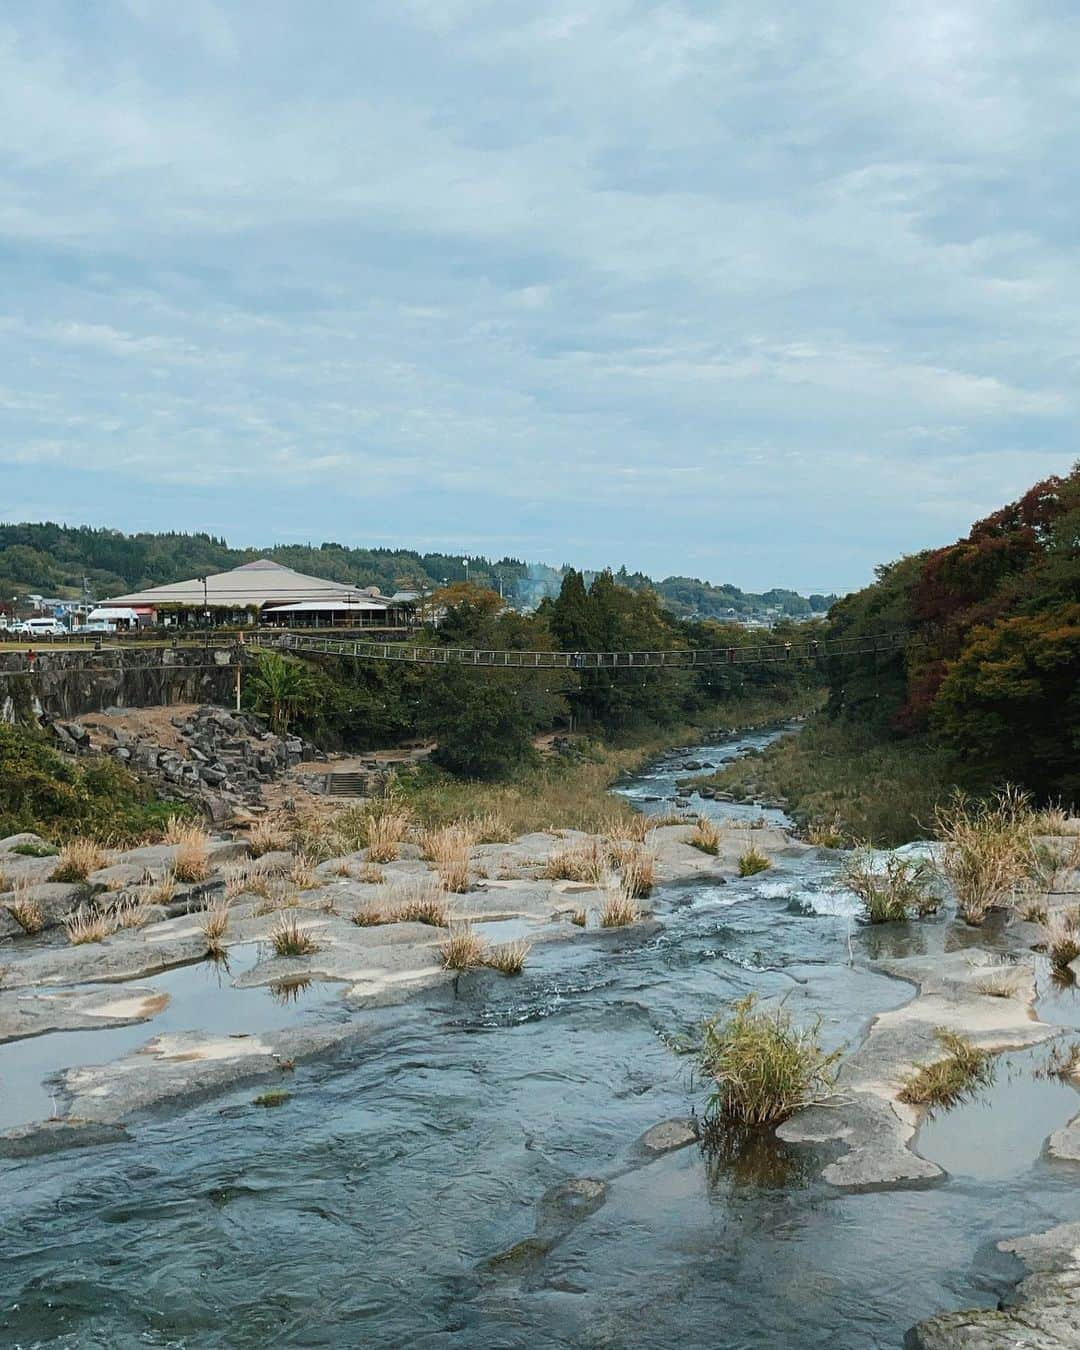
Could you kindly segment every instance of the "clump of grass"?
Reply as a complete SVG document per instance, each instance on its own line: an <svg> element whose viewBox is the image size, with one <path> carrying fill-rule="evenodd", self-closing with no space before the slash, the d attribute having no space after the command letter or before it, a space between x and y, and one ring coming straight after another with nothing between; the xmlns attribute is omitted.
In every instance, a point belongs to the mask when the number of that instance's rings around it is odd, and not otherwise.
<svg viewBox="0 0 1080 1350"><path fill-rule="evenodd" d="M310 955L320 950L309 930L301 926L295 916L282 916L277 926L269 936L276 955L280 957Z"/></svg>
<svg viewBox="0 0 1080 1350"><path fill-rule="evenodd" d="M60 850L54 845L44 842L27 841L13 846L9 851L15 855L38 858L59 856Z"/></svg>
<svg viewBox="0 0 1080 1350"><path fill-rule="evenodd" d="M305 855L299 855L295 859L288 875L289 881L300 891L312 889L319 885L319 879L316 870L316 865L311 858Z"/></svg>
<svg viewBox="0 0 1080 1350"><path fill-rule="evenodd" d="M1029 972L1024 965L1007 964L987 973L975 986L977 992L985 996L1007 999L1015 997L1027 989L1029 982Z"/></svg>
<svg viewBox="0 0 1080 1350"><path fill-rule="evenodd" d="M642 844L646 841L650 829L655 822L638 812L628 815L613 815L603 823L602 832L608 840Z"/></svg>
<svg viewBox="0 0 1080 1350"><path fill-rule="evenodd" d="M1054 1045L1050 1050L1046 1065L1037 1071L1037 1076L1044 1078L1054 1077L1065 1080L1080 1078L1080 1042L1074 1042L1069 1045Z"/></svg>
<svg viewBox="0 0 1080 1350"><path fill-rule="evenodd" d="M391 804L379 810L369 810L365 818L365 833L368 861L374 863L387 863L399 858L401 844L405 840L411 821L411 814L403 805Z"/></svg>
<svg viewBox="0 0 1080 1350"><path fill-rule="evenodd" d="M289 841L288 833L279 822L270 817L262 817L253 824L248 834L248 847L252 856L258 858L270 852L280 851L287 848Z"/></svg>
<svg viewBox="0 0 1080 1350"><path fill-rule="evenodd" d="M1055 892L1062 881L1065 873L1080 867L1080 838L1065 841L1060 839L1034 839L1032 845L1032 884L1040 891Z"/></svg>
<svg viewBox="0 0 1080 1350"><path fill-rule="evenodd" d="M290 1099L292 1094L287 1091L279 1089L272 1089L262 1093L251 1101L254 1106L270 1109L282 1106Z"/></svg>
<svg viewBox="0 0 1080 1350"><path fill-rule="evenodd" d="M842 883L859 898L865 907L867 921L871 923L903 922L912 914L922 917L935 911L940 906L940 898L931 890L935 874L932 865L925 861L903 858L891 853L879 860L870 845L862 845L853 854L842 876Z"/></svg>
<svg viewBox="0 0 1080 1350"><path fill-rule="evenodd" d="M835 849L843 848L846 841L842 821L839 815L835 815L831 821L820 821L809 826L805 831L805 840L813 846Z"/></svg>
<svg viewBox="0 0 1080 1350"><path fill-rule="evenodd" d="M146 901L140 897L130 897L121 900L110 907L108 913L115 929L135 929L144 926L150 918Z"/></svg>
<svg viewBox="0 0 1080 1350"><path fill-rule="evenodd" d="M476 844L511 843L515 836L511 827L497 811L491 810L472 817L467 824Z"/></svg>
<svg viewBox="0 0 1080 1350"><path fill-rule="evenodd" d="M1080 835L1080 818L1066 810L1062 802L1052 802L1034 815L1033 824L1036 833L1057 836Z"/></svg>
<svg viewBox="0 0 1080 1350"><path fill-rule="evenodd" d="M26 934L33 935L41 931L44 926L44 915L41 906L32 894L33 887L27 878L18 878L13 886L13 899L6 906L13 919L17 922Z"/></svg>
<svg viewBox="0 0 1080 1350"><path fill-rule="evenodd" d="M639 921L642 916L635 899L622 884L608 887L604 903L599 914L599 923L602 928L617 928L631 925Z"/></svg>
<svg viewBox="0 0 1080 1350"><path fill-rule="evenodd" d="M487 957L487 948L484 942L475 932L469 923L452 926L448 937L440 946L440 953L443 960L444 968L462 972L484 965Z"/></svg>
<svg viewBox="0 0 1080 1350"><path fill-rule="evenodd" d="M1080 912L1073 910L1057 910L1050 914L1042 924L1041 941L1055 970L1059 972L1066 972L1070 964L1080 956Z"/></svg>
<svg viewBox="0 0 1080 1350"><path fill-rule="evenodd" d="M437 872L446 891L461 893L470 889L470 854L474 839L471 829L466 825L453 825L425 832L422 838L422 850L432 866Z"/></svg>
<svg viewBox="0 0 1080 1350"><path fill-rule="evenodd" d="M826 1053L819 1043L820 1019L802 1028L782 1004L770 1011L760 1009L753 993L736 1002L727 1016L705 1022L699 1059L700 1071L714 1083L708 1106L710 1116L733 1124L754 1126L778 1124L799 1109L826 1099L832 1091L840 1050Z"/></svg>
<svg viewBox="0 0 1080 1350"><path fill-rule="evenodd" d="M484 957L484 964L489 967L507 975L516 975L522 972L528 954L531 949L531 944L524 940L501 945L490 949Z"/></svg>
<svg viewBox="0 0 1080 1350"><path fill-rule="evenodd" d="M210 872L208 849L209 837L203 827L189 821L180 821L174 817L176 824L170 833L169 842L174 844L173 872L177 881L185 883L197 883L206 879Z"/></svg>
<svg viewBox="0 0 1080 1350"><path fill-rule="evenodd" d="M358 927L380 926L392 922L394 917L386 910L376 905L368 905L355 911L351 918L351 922Z"/></svg>
<svg viewBox="0 0 1080 1350"><path fill-rule="evenodd" d="M645 898L651 894L655 884L656 854L639 846L634 846L624 856L621 863L622 887L628 897L635 900Z"/></svg>
<svg viewBox="0 0 1080 1350"><path fill-rule="evenodd" d="M229 907L227 899L204 905L201 930L210 956L216 960L224 956L226 949L224 940L229 924Z"/></svg>
<svg viewBox="0 0 1080 1350"><path fill-rule="evenodd" d="M63 847L58 862L51 875L50 880L58 882L76 882L85 880L91 873L107 865L107 856L104 851L95 841L82 838L77 838L70 841Z"/></svg>
<svg viewBox="0 0 1080 1350"><path fill-rule="evenodd" d="M567 880L582 883L599 884L605 880L610 866L609 852L598 839L592 838L575 843L567 848L553 851L546 863L541 874L543 878L553 880Z"/></svg>
<svg viewBox="0 0 1080 1350"><path fill-rule="evenodd" d="M158 880L151 882L145 898L147 904L159 906L167 906L175 899L177 884L175 874L170 870L164 873Z"/></svg>
<svg viewBox="0 0 1080 1350"><path fill-rule="evenodd" d="M695 827L688 840L692 846L709 855L715 856L719 851L721 837L720 832L716 826L708 817L698 816Z"/></svg>
<svg viewBox="0 0 1080 1350"><path fill-rule="evenodd" d="M445 896L439 885L429 880L402 892L390 908L390 922L414 922L442 928L449 926L449 914Z"/></svg>
<svg viewBox="0 0 1080 1350"><path fill-rule="evenodd" d="M313 815L296 818L293 822L289 842L292 852L307 859L314 865L327 860L339 852L340 842L336 827L331 826L330 822Z"/></svg>
<svg viewBox="0 0 1080 1350"><path fill-rule="evenodd" d="M356 875L356 879L361 882L367 884L382 884L385 879L385 875L381 867L370 863L363 866Z"/></svg>
<svg viewBox="0 0 1080 1350"><path fill-rule="evenodd" d="M740 877L749 877L770 869L772 865L770 860L754 844L749 844L738 858L738 872Z"/></svg>
<svg viewBox="0 0 1080 1350"><path fill-rule="evenodd" d="M64 923L69 942L73 945L80 945L102 941L115 931L115 924L107 914L81 906L65 918Z"/></svg>
<svg viewBox="0 0 1080 1350"><path fill-rule="evenodd" d="M570 922L576 926L583 928L587 927L587 911L584 909L576 909L570 916Z"/></svg>
<svg viewBox="0 0 1080 1350"><path fill-rule="evenodd" d="M994 1072L993 1059L989 1052L976 1048L966 1037L940 1028L934 1034L945 1053L943 1057L917 1070L908 1080L898 1095L900 1101L910 1104L949 1108L973 1095L979 1088L990 1083Z"/></svg>
<svg viewBox="0 0 1080 1350"><path fill-rule="evenodd" d="M1028 797L1018 790L1007 786L986 802L976 802L959 792L936 811L937 835L942 840L940 871L953 888L959 915L970 925L981 924L989 910L1014 904L1030 891L1033 871L1032 818Z"/></svg>

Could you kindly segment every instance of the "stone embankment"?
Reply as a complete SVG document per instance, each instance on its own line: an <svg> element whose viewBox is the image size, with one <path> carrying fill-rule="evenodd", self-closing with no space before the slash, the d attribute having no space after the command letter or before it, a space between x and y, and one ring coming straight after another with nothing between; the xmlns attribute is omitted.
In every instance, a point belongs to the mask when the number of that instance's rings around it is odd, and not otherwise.
<svg viewBox="0 0 1080 1350"><path fill-rule="evenodd" d="M0 652L0 721L12 722L78 718L111 706L138 708L177 704L228 703L234 695L237 652L228 648L202 647L109 647L101 649L61 649L30 645L24 650ZM32 652L32 668L27 655Z"/></svg>
<svg viewBox="0 0 1080 1350"><path fill-rule="evenodd" d="M316 748L299 736L275 736L258 717L210 706L168 710L178 715L164 717L164 709L142 714L114 706L78 721L51 720L48 725L59 749L70 754L107 754L167 795L202 803L215 823L226 820L240 808L260 806L263 785L278 780L289 768L318 756Z"/></svg>

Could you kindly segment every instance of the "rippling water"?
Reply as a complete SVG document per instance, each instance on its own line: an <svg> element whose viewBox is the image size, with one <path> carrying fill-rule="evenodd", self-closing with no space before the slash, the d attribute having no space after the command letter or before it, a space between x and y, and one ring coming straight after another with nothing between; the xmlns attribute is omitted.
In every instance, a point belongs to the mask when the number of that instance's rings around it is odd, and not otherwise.
<svg viewBox="0 0 1080 1350"><path fill-rule="evenodd" d="M756 1141L713 1160L692 1147L642 1167L632 1154L633 1140L657 1121L702 1107L703 1093L671 1046L724 1003L749 990L786 994L797 1013L822 1014L829 1044L856 1041L873 1013L908 1000L911 989L859 966L885 943L894 954L910 941L855 926L853 904L834 882L835 861L825 855L727 886L674 886L658 895L659 931L583 936L570 946L539 946L519 980L483 973L401 1009L366 1013L373 1036L328 1060L299 1067L289 1102L272 1112L250 1107L251 1090L134 1129L135 1142L5 1165L0 1173L0 1342L6 1346L124 1346L725 1347L829 1347L834 1350L900 1345L906 1327L936 1310L992 1301L1014 1272L989 1250L997 1238L1080 1217L1076 1172L1031 1158L993 1179L961 1174L930 1190L841 1195L818 1182L810 1154ZM538 1255L493 1261L535 1233L538 1202L548 1188L575 1176L607 1181L607 1201ZM627 787L633 795L671 797L683 751ZM917 929L916 945L949 940L945 921ZM710 764L739 751L734 742L689 752Z"/></svg>

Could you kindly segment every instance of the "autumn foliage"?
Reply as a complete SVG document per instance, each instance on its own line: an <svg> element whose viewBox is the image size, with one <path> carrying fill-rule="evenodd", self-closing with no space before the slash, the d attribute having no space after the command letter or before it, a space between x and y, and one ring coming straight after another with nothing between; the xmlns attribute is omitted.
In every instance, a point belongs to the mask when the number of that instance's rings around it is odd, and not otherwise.
<svg viewBox="0 0 1080 1350"><path fill-rule="evenodd" d="M1080 468L1078 464L1068 476L1044 479L1017 500L976 524L965 539L879 569L876 584L841 601L831 612L837 636L853 636L907 626L918 640L906 653L878 661L872 669L833 671L830 711L834 717L856 717L875 726L884 735L926 735L953 751L959 776L979 785L1013 780L1042 796L1080 797Z"/></svg>

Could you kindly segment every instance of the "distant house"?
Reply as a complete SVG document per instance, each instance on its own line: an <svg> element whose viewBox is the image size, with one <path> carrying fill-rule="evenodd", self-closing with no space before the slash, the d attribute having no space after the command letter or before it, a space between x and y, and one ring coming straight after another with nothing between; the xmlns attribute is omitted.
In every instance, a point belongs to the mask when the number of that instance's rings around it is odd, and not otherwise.
<svg viewBox="0 0 1080 1350"><path fill-rule="evenodd" d="M362 588L306 575L267 559L261 559L227 571L110 598L109 606L150 610L158 624L183 626L267 624L285 626L390 628L406 626L410 619L411 607L380 595L376 587Z"/></svg>

